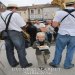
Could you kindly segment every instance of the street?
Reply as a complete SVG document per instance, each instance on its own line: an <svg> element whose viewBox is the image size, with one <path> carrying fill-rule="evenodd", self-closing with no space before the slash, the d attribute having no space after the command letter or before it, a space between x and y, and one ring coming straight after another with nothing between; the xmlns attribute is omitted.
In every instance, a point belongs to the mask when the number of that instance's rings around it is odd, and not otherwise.
<svg viewBox="0 0 75 75"><path fill-rule="evenodd" d="M51 54L50 55L50 59L48 60L48 64L47 64L45 69L44 70L40 70L38 67L38 66L35 53L35 49L34 49L30 47L27 49L26 50L27 54L27 58L28 62L33 64L33 66L29 68L23 69L22 69L19 64L16 68L12 68L9 64L6 57L6 52L4 44L4 41L1 41L0 46L0 75L75 75L75 67L71 69L67 69L67 70L63 68L63 66L65 58L66 52L66 48L64 51L62 55L62 60L60 65L59 68L53 68L48 65L52 60L54 56L55 49L55 45L53 45L55 44L51 45L50 50ZM16 59L18 60L17 52L18 51L14 50ZM75 64L75 55L74 53L73 63Z"/></svg>

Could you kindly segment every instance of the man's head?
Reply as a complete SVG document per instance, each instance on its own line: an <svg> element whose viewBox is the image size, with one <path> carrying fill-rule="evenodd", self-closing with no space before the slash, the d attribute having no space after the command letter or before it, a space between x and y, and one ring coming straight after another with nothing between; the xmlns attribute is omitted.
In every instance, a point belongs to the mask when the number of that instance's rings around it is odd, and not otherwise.
<svg viewBox="0 0 75 75"><path fill-rule="evenodd" d="M15 4L8 4L7 9L8 10L12 10L10 11L15 12L18 8L19 7Z"/></svg>
<svg viewBox="0 0 75 75"><path fill-rule="evenodd" d="M35 20L35 24L39 24L38 25L41 23L37 20Z"/></svg>
<svg viewBox="0 0 75 75"><path fill-rule="evenodd" d="M51 20L48 20L46 21L48 25L51 25L52 20L51 22Z"/></svg>
<svg viewBox="0 0 75 75"><path fill-rule="evenodd" d="M66 2L66 6L69 7L74 7L75 9L75 0L67 0Z"/></svg>

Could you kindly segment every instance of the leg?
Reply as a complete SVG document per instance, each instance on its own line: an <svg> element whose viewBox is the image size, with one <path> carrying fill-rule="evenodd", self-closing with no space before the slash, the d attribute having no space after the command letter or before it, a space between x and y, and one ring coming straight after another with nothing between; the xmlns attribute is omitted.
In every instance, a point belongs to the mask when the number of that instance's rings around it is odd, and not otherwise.
<svg viewBox="0 0 75 75"><path fill-rule="evenodd" d="M11 31L10 33L10 37L17 51L19 59L20 64L22 68L24 68L31 65L28 64L28 62L26 58L25 46L25 42L23 37L22 34L22 33L14 31Z"/></svg>
<svg viewBox="0 0 75 75"><path fill-rule="evenodd" d="M52 34L50 33L47 34L48 38L48 40L51 44L52 38Z"/></svg>
<svg viewBox="0 0 75 75"><path fill-rule="evenodd" d="M64 65L64 68L68 69L73 67L74 65L71 63L72 61L75 48L75 37L70 37L70 40L67 45L67 50L66 57Z"/></svg>
<svg viewBox="0 0 75 75"><path fill-rule="evenodd" d="M14 53L14 46L12 42L8 39L6 40L5 40L6 52L7 57L8 61L11 66L16 66L18 64L15 58Z"/></svg>
<svg viewBox="0 0 75 75"><path fill-rule="evenodd" d="M43 53L40 55L36 55L36 56L38 63L39 68L40 67L44 67L45 63L44 62L44 58Z"/></svg>
<svg viewBox="0 0 75 75"><path fill-rule="evenodd" d="M47 64L47 60L50 58L50 54L45 54L44 57L45 64Z"/></svg>
<svg viewBox="0 0 75 75"><path fill-rule="evenodd" d="M57 35L58 33L57 32L53 34L54 40L55 41L56 41Z"/></svg>
<svg viewBox="0 0 75 75"><path fill-rule="evenodd" d="M48 36L48 40L51 44L52 38L52 34L50 32Z"/></svg>
<svg viewBox="0 0 75 75"><path fill-rule="evenodd" d="M61 60L63 50L65 47L67 43L68 39L69 38L65 35L61 35L59 34L56 41L56 49L54 59L50 65L52 66L52 64L57 65L59 65Z"/></svg>

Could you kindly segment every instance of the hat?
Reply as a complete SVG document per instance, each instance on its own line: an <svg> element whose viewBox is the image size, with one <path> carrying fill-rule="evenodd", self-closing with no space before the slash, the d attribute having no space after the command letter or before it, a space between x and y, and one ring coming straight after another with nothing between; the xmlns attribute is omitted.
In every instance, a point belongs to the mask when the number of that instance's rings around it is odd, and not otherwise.
<svg viewBox="0 0 75 75"><path fill-rule="evenodd" d="M8 4L7 8L8 7L14 7L18 8L19 7L15 4Z"/></svg>
<svg viewBox="0 0 75 75"><path fill-rule="evenodd" d="M75 0L66 0L66 5L71 5L75 4Z"/></svg>

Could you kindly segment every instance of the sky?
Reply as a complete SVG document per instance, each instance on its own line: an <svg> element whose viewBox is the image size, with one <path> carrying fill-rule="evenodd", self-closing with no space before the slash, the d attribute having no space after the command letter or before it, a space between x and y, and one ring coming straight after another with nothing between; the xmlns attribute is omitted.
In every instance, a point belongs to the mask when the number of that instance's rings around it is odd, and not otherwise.
<svg viewBox="0 0 75 75"><path fill-rule="evenodd" d="M11 3L16 4L19 6L31 6L33 4L46 4L51 2L53 0L0 0L2 2L7 6L7 5Z"/></svg>

